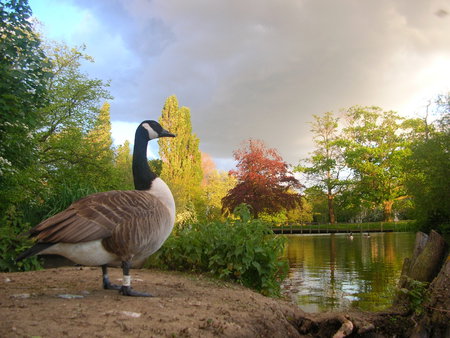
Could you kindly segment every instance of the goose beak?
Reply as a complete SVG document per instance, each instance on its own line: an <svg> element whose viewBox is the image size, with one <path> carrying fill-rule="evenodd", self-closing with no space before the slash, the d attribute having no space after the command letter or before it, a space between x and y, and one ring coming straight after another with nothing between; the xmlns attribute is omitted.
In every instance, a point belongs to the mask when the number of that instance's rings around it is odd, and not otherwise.
<svg viewBox="0 0 450 338"><path fill-rule="evenodd" d="M164 129L159 133L158 137L176 137L176 135L171 133L168 131Z"/></svg>

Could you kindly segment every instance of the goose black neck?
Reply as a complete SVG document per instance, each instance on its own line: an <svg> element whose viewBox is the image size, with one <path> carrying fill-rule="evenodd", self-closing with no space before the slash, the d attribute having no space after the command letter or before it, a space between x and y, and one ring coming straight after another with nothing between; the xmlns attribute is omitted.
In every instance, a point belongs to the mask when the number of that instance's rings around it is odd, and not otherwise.
<svg viewBox="0 0 450 338"><path fill-rule="evenodd" d="M148 164L147 155L147 151L148 139L146 135L146 130L140 126L136 131L135 138L133 155L132 168L133 173L134 185L136 190L149 190L151 186L153 180L157 177L155 173L152 172Z"/></svg>

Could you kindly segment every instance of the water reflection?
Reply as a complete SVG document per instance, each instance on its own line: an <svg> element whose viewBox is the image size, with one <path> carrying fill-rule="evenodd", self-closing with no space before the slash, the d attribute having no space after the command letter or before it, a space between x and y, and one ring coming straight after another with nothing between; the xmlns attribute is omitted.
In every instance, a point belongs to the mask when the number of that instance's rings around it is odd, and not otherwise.
<svg viewBox="0 0 450 338"><path fill-rule="evenodd" d="M376 233L369 236L362 234L353 234L353 239L344 234L316 235L287 235L288 241L285 254L289 261L290 266L289 277L283 284L284 293L293 298L304 311L312 312L327 311L348 308L357 308L371 311L384 309L390 305L397 282L400 275L404 258L411 256L414 244L415 233Z"/></svg>

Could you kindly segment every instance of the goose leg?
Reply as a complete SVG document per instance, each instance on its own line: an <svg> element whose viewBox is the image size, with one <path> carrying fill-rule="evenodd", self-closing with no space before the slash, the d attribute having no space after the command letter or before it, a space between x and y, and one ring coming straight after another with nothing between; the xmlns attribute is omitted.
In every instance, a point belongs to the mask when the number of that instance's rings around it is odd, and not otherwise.
<svg viewBox="0 0 450 338"><path fill-rule="evenodd" d="M136 291L131 288L131 276L129 275L129 271L131 266L130 262L126 261L122 261L123 277L123 283L119 291L119 293L126 296L147 297L152 297L152 295L148 293L140 292Z"/></svg>
<svg viewBox="0 0 450 338"><path fill-rule="evenodd" d="M107 265L102 265L102 270L103 288L105 289L120 290L121 286L119 285L114 284L110 282L107 270Z"/></svg>

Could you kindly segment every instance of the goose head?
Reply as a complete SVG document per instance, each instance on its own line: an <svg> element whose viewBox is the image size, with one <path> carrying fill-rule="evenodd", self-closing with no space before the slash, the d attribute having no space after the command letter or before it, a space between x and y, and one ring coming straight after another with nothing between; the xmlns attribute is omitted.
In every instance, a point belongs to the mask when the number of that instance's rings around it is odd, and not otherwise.
<svg viewBox="0 0 450 338"><path fill-rule="evenodd" d="M157 138L166 137L175 137L176 135L171 133L163 128L159 123L153 120L146 120L142 122L141 123L136 131L146 136L147 141L149 141Z"/></svg>

